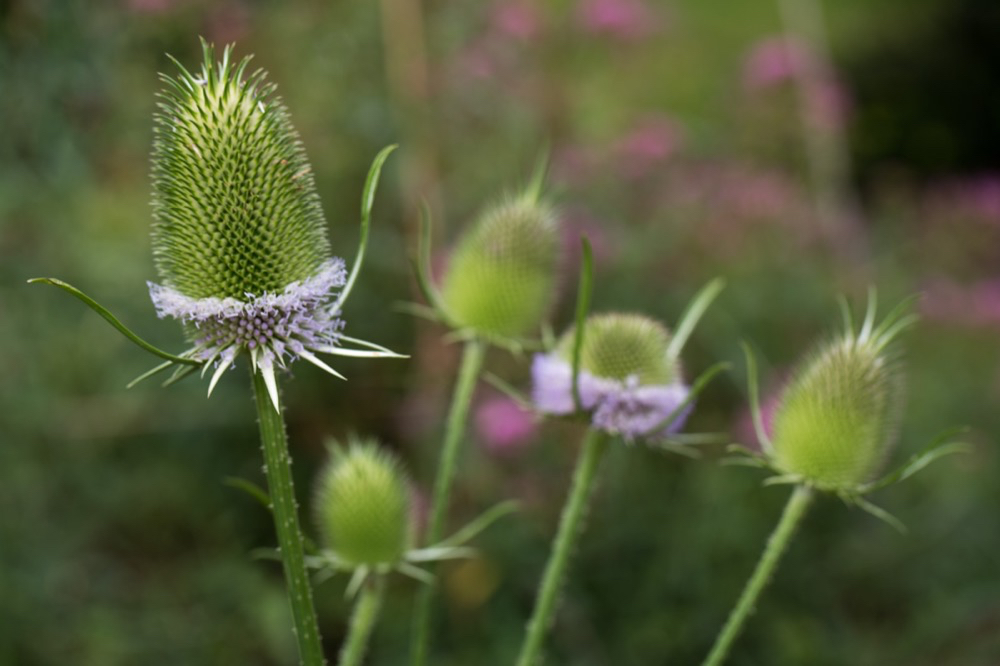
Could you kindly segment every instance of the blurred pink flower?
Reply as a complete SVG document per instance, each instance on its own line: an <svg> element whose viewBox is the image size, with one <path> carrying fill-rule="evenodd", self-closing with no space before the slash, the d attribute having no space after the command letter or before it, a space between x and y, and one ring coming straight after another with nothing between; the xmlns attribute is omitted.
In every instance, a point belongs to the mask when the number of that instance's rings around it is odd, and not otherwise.
<svg viewBox="0 0 1000 666"><path fill-rule="evenodd" d="M489 398L480 403L476 410L475 423L480 440L491 453L500 454L511 454L516 453L532 440L537 428L533 415L519 406L512 398L504 397Z"/></svg>
<svg viewBox="0 0 1000 666"><path fill-rule="evenodd" d="M528 41L540 34L542 27L542 18L537 6L532 3L521 0L501 0L493 5L490 15L490 23L493 29L503 35L519 40Z"/></svg>
<svg viewBox="0 0 1000 666"><path fill-rule="evenodd" d="M788 82L808 66L813 56L805 45L798 41L785 36L768 37L756 43L751 49L744 62L743 71L743 81L746 89L755 90L772 87Z"/></svg>
<svg viewBox="0 0 1000 666"><path fill-rule="evenodd" d="M657 30L659 21L657 17L643 0L582 0L577 6L577 22L588 33L607 36L626 41L634 41L647 37Z"/></svg>
<svg viewBox="0 0 1000 666"><path fill-rule="evenodd" d="M925 203L931 216L953 217L957 215L966 215L991 223L1000 223L1000 173L985 173L950 181L940 184L930 192Z"/></svg>
<svg viewBox="0 0 1000 666"><path fill-rule="evenodd" d="M668 117L661 115L651 115L640 119L632 128L616 141L614 148L624 174L633 177L641 177L676 153L682 142L682 133L677 123Z"/></svg>
<svg viewBox="0 0 1000 666"><path fill-rule="evenodd" d="M921 312L927 319L944 323L971 326L1000 326L1000 279L987 280L969 285L962 285L947 278L936 278L924 288L920 306Z"/></svg>
<svg viewBox="0 0 1000 666"><path fill-rule="evenodd" d="M851 110L851 100L845 88L836 81L825 81L809 86L806 95L806 113L809 122L817 129L837 129L845 126Z"/></svg>
<svg viewBox="0 0 1000 666"><path fill-rule="evenodd" d="M131 11L139 13L160 13L170 9L176 0L128 0L127 5Z"/></svg>

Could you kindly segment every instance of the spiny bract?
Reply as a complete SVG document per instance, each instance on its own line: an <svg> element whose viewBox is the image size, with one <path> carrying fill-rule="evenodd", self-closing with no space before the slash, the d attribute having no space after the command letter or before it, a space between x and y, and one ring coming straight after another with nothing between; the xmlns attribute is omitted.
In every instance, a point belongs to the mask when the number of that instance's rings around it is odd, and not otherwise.
<svg viewBox="0 0 1000 666"><path fill-rule="evenodd" d="M355 566L372 566L397 563L403 559L411 541L411 515L408 483L400 464L394 456L380 448L375 441L354 441L344 450L332 449L333 458L319 476L315 501L316 518L323 544L348 564Z"/></svg>
<svg viewBox="0 0 1000 666"><path fill-rule="evenodd" d="M216 64L214 48L203 41L204 62L198 75L193 75L177 62L180 72L176 77L160 74L166 88L160 93L152 158L154 223L153 242L156 264L165 285L191 298L236 298L281 292L287 285L314 277L331 258L323 214L303 146L290 122L288 112L261 69L247 76L248 57L234 65L229 45L223 51L221 61Z"/></svg>
<svg viewBox="0 0 1000 666"><path fill-rule="evenodd" d="M852 490L871 480L880 469L889 452L901 404L901 383L892 358L883 349L885 342L877 339L864 339L849 333L818 348L799 368L784 391L774 416L770 455L776 468L785 473L797 475L820 488L835 490Z"/></svg>
<svg viewBox="0 0 1000 666"><path fill-rule="evenodd" d="M539 325L552 300L559 246L558 227L552 207L526 194L499 203L488 208L460 240L451 257L442 286L442 298L456 324L488 336L511 338L522 335Z"/></svg>

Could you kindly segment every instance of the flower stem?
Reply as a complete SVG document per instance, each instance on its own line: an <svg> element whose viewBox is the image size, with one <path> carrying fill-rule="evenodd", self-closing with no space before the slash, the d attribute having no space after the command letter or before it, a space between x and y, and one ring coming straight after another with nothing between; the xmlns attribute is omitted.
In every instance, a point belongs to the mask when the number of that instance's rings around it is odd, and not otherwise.
<svg viewBox="0 0 1000 666"><path fill-rule="evenodd" d="M381 607L385 585L384 576L377 574L368 579L362 586L359 597L356 602L348 635L340 654L339 666L360 666L364 657L370 636Z"/></svg>
<svg viewBox="0 0 1000 666"><path fill-rule="evenodd" d="M601 431L589 430L574 472L570 493L564 506L557 534L553 542L552 550L540 585L537 600L517 662L518 666L533 666L539 659L543 640L552 620L552 616L571 552L581 529L599 464L606 450L607 438Z"/></svg>
<svg viewBox="0 0 1000 666"><path fill-rule="evenodd" d="M304 552L291 473L291 464L283 418L272 403L262 373L256 371L253 375L253 384L272 511L286 580L300 656L300 663L306 666L321 666L325 663L312 596L311 588L304 561Z"/></svg>
<svg viewBox="0 0 1000 666"><path fill-rule="evenodd" d="M769 539L755 570L746 585L743 592L732 611L724 627L720 632L710 653L703 663L703 666L719 666L727 655L731 645L738 635L746 619L754 609L757 599L769 580L812 498L812 491L808 486L798 485L788 500L778 525Z"/></svg>
<svg viewBox="0 0 1000 666"><path fill-rule="evenodd" d="M460 442L464 433L473 391L484 360L486 344L478 340L471 340L466 343L447 421L443 446L436 477L428 527L424 543L433 544L441 540L443 535L444 521L456 469ZM431 606L435 590L433 584L427 584L419 592L415 603L411 653L411 666L423 666L426 662L429 649Z"/></svg>

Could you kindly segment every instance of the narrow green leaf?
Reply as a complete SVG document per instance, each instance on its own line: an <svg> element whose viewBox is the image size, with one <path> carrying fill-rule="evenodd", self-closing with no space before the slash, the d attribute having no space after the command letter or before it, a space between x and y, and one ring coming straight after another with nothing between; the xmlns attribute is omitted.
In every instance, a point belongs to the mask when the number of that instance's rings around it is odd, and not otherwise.
<svg viewBox="0 0 1000 666"><path fill-rule="evenodd" d="M717 374L730 368L730 364L726 362L719 362L710 367L695 380L688 395L665 419L645 433L646 436L650 436L662 431L667 428L676 421L687 407L692 404L697 396Z"/></svg>
<svg viewBox="0 0 1000 666"><path fill-rule="evenodd" d="M683 348L695 327L708 308L725 286L725 281L720 278L715 278L703 287L692 300L681 317L677 326L676 331L667 348L667 355L672 359L679 358Z"/></svg>
<svg viewBox="0 0 1000 666"><path fill-rule="evenodd" d="M479 534L499 519L514 512L518 509L518 503L514 501L504 501L489 509L450 537L430 547L436 548L458 546L470 540Z"/></svg>
<svg viewBox="0 0 1000 666"><path fill-rule="evenodd" d="M581 267L579 279L575 317L574 340L572 354L572 373L571 380L572 394L576 411L582 411L582 406L578 383L586 319L589 312L592 291L593 273L593 263L591 243L585 235L581 235Z"/></svg>
<svg viewBox="0 0 1000 666"><path fill-rule="evenodd" d="M256 484L248 480L238 477L226 477L223 482L228 486L244 491L263 505L269 511L271 511L271 501L266 491Z"/></svg>
<svg viewBox="0 0 1000 666"><path fill-rule="evenodd" d="M865 494L885 487L901 481L915 474L939 458L955 453L966 453L972 449L967 443L949 441L953 436L968 429L962 428L953 428L940 434L920 451L909 458L905 463L876 481L865 485L860 492Z"/></svg>
<svg viewBox="0 0 1000 666"><path fill-rule="evenodd" d="M203 362L193 359L174 355L159 349L141 338L129 329L111 313L93 299L71 285L55 278L42 277L28 280L28 283L48 284L64 290L80 300L101 316L126 337L141 348L159 357L176 363L196 366L200 366Z"/></svg>
<svg viewBox="0 0 1000 666"><path fill-rule="evenodd" d="M441 297L433 283L431 275L431 213L425 201L421 206L420 227L418 236L417 259L413 262L419 288L430 306L434 309L445 324L451 326L452 319L448 314Z"/></svg>
<svg viewBox="0 0 1000 666"><path fill-rule="evenodd" d="M394 144L382 149L374 159L367 175L362 195L361 210L361 227L358 251L352 268L345 285L332 307L332 311L337 311L343 306L352 290L362 265L368 244L370 227L371 213L382 168L388 157L398 146Z"/></svg>
<svg viewBox="0 0 1000 666"><path fill-rule="evenodd" d="M772 449L772 445L764 427L762 415L760 409L758 380L756 360L748 344L744 341L741 345L746 359L748 388L750 403L751 414L755 433L761 445L767 450Z"/></svg>
<svg viewBox="0 0 1000 666"><path fill-rule="evenodd" d="M518 406L527 411L534 411L534 406L530 400L510 384L498 376L491 372L485 372L483 378L486 382L503 393L515 402Z"/></svg>

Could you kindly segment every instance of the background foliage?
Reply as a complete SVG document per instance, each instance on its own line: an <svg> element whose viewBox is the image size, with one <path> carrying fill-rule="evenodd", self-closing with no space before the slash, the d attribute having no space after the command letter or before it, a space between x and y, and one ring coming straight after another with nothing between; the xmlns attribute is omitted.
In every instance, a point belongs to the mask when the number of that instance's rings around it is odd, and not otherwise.
<svg viewBox="0 0 1000 666"><path fill-rule="evenodd" d="M180 329L155 321L144 283L155 276L149 246L149 152L158 72L172 69L164 53L194 64L200 34L255 57L278 85L310 155L335 246L352 255L362 179L373 155L386 143L402 143L378 198L371 258L346 312L349 332L414 355L410 362L342 362L346 385L300 363L285 392L298 480L304 503L327 436L371 432L402 453L424 492L429 487L456 354L434 327L397 312L395 303L416 298L407 263L418 201L425 197L437 213L439 250L482 203L525 180L543 145L553 153L551 188L567 223L564 297L553 317L557 330L569 321L577 234L585 231L596 245L598 310L639 310L669 322L704 281L721 274L730 285L693 338L686 359L693 374L722 358L736 369L708 390L689 427L724 432L751 445L738 341L749 340L765 361L765 391L774 391L800 354L836 322L835 296L843 291L858 305L873 282L887 304L919 291L925 323L908 338L908 402L897 457L907 456L945 427L968 423L974 453L949 460L874 498L911 527L906 537L832 499L819 502L731 659L732 664L989 665L1000 659L1000 485L998 479L1000 257L1000 7L989 0L844 0L826 4L829 51L813 39L782 46L783 16L771 2L595 0L481 4L386 0L381 3L255 0L120 0L104 3L0 0L0 664L291 664L294 651L280 570L249 555L274 543L269 517L253 500L223 483L231 475L262 482L256 431L244 373L232 372L206 402L203 383L123 388L152 361L63 293L24 285L27 277L54 275L84 288L158 345L180 350ZM550 664L693 664L704 655L778 515L787 489L761 487L758 472L715 465L718 449L693 462L633 446L611 454L553 636ZM560 426L535 427L481 386L453 513L454 526L504 497L521 499L523 510L482 537L482 557L446 568L438 665L512 662L565 490L579 432ZM400 581L374 639L371 663L403 663L413 583ZM333 655L346 625L343 579L318 588L324 634ZM496 351L489 366L515 383L525 382L527 362ZM834 167L812 179L817 161Z"/></svg>

